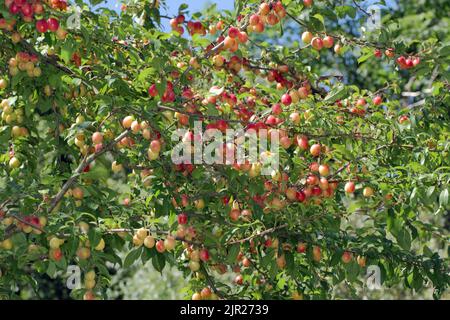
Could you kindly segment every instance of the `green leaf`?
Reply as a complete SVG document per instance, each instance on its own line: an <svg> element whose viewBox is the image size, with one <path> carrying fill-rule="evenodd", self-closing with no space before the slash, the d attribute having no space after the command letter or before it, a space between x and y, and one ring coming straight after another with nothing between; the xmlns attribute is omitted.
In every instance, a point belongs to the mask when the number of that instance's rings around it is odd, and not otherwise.
<svg viewBox="0 0 450 320"><path fill-rule="evenodd" d="M433 252L426 246L424 246L423 249L423 254L427 257L431 257L433 256Z"/></svg>
<svg viewBox="0 0 450 320"><path fill-rule="evenodd" d="M343 251L342 249L336 249L336 250L333 254L330 262L330 266L334 266L338 264L341 260L342 255Z"/></svg>
<svg viewBox="0 0 450 320"><path fill-rule="evenodd" d="M227 257L226 259L230 264L235 262L240 250L240 245L238 244L234 244L229 248Z"/></svg>
<svg viewBox="0 0 450 320"><path fill-rule="evenodd" d="M365 49L364 51L363 49L363 55L359 57L357 61L358 61L358 64L361 64L370 58L373 57L373 51L369 49Z"/></svg>
<svg viewBox="0 0 450 320"><path fill-rule="evenodd" d="M9 126L3 126L5 127L0 127L0 143L2 143L2 144L8 141L10 141L9 140L11 136L11 127Z"/></svg>
<svg viewBox="0 0 450 320"><path fill-rule="evenodd" d="M324 99L324 102L331 103L335 102L338 100L345 98L348 94L346 87L342 85L340 85L338 86L333 88L327 95Z"/></svg>
<svg viewBox="0 0 450 320"><path fill-rule="evenodd" d="M88 237L90 244L91 247L94 248L98 245L101 239L102 235L100 231L96 228L90 228L88 233Z"/></svg>
<svg viewBox="0 0 450 320"><path fill-rule="evenodd" d="M348 16L353 19L354 19L356 15L357 9L351 6L347 5L343 6L337 6L335 7L336 15L340 18L345 18L343 17Z"/></svg>
<svg viewBox="0 0 450 320"><path fill-rule="evenodd" d="M355 262L357 261L352 260L351 262L345 265L346 272L347 278L348 281L352 282L356 280L359 274L360 270L359 265Z"/></svg>
<svg viewBox="0 0 450 320"><path fill-rule="evenodd" d="M283 289L286 284L286 280L287 281L285 277L281 277L281 279L280 277L277 283L277 288L279 289Z"/></svg>
<svg viewBox="0 0 450 320"><path fill-rule="evenodd" d="M287 269L289 273L293 276L295 276L296 272L296 270L294 258L293 254L290 252L289 252L285 254L286 264Z"/></svg>
<svg viewBox="0 0 450 320"><path fill-rule="evenodd" d="M448 203L449 192L447 188L443 190L442 190L439 197L439 202L440 206L445 207L449 204Z"/></svg>
<svg viewBox="0 0 450 320"><path fill-rule="evenodd" d="M81 85L82 81L81 79L77 78L73 78L72 80L72 84L78 87L79 86Z"/></svg>
<svg viewBox="0 0 450 320"><path fill-rule="evenodd" d="M147 77L155 73L155 71L153 67L150 67L145 69L141 71L140 72L138 78L137 76L137 81L141 83L144 83L146 81Z"/></svg>
<svg viewBox="0 0 450 320"><path fill-rule="evenodd" d="M140 256L142 253L143 248L142 246L138 248L130 251L126 257L124 261L123 267L126 268L127 268L133 264Z"/></svg>
<svg viewBox="0 0 450 320"><path fill-rule="evenodd" d="M409 250L411 246L411 236L409 232L405 229L403 228L399 230L396 238L399 245L399 246L405 250Z"/></svg>
<svg viewBox="0 0 450 320"><path fill-rule="evenodd" d="M164 254L155 254L155 255L152 260L152 264L155 269L160 272L164 269L166 262L166 260Z"/></svg>
<svg viewBox="0 0 450 320"><path fill-rule="evenodd" d="M269 275L273 282L277 275L279 270L276 260L272 260L272 261L270 265Z"/></svg>
<svg viewBox="0 0 450 320"><path fill-rule="evenodd" d="M427 193L426 194L429 199L433 194L435 190L435 186L431 186L427 189Z"/></svg>
<svg viewBox="0 0 450 320"><path fill-rule="evenodd" d="M412 273L408 275L407 279L408 283L409 286L417 291L421 289L423 285L423 278L418 268L415 267Z"/></svg>
<svg viewBox="0 0 450 320"><path fill-rule="evenodd" d="M143 264L144 264L149 260L156 254L156 250L154 248L150 249L148 248L144 248L143 251L141 258Z"/></svg>
<svg viewBox="0 0 450 320"><path fill-rule="evenodd" d="M269 265L272 260L273 262L275 252L274 249L270 248L271 249L267 250L265 256L261 258L261 265L264 269L265 268Z"/></svg>
<svg viewBox="0 0 450 320"><path fill-rule="evenodd" d="M62 45L61 50L60 58L67 64L69 63L71 59L74 52L74 49L71 42L67 41Z"/></svg>
<svg viewBox="0 0 450 320"><path fill-rule="evenodd" d="M439 55L442 57L446 58L450 56L450 45L449 45L442 47L439 51Z"/></svg>
<svg viewBox="0 0 450 320"><path fill-rule="evenodd" d="M325 26L325 23L324 18L321 14L317 13L318 14L313 15L314 18L320 21L323 26Z"/></svg>
<svg viewBox="0 0 450 320"><path fill-rule="evenodd" d="M185 3L183 3L179 6L178 11L179 12L181 12L187 9L188 7L189 6Z"/></svg>
<svg viewBox="0 0 450 320"><path fill-rule="evenodd" d="M56 276L57 269L56 264L52 261L50 261L48 267L46 271L46 273L50 278L54 279Z"/></svg>

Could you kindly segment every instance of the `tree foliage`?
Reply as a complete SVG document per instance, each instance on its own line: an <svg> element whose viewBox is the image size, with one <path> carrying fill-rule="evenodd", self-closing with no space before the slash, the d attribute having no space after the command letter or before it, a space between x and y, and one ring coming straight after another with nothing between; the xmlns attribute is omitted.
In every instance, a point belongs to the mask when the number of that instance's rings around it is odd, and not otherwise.
<svg viewBox="0 0 450 320"><path fill-rule="evenodd" d="M358 1L266 1L235 1L235 10L218 12L213 5L202 12L192 12L187 5L181 5L175 18L163 14L170 1L130 0L123 4L120 13L103 7L94 11L84 2L46 1L5 1L0 4L0 89L1 105L0 140L0 240L0 293L6 298L17 298L29 285L38 293L47 276L63 281L68 265L79 265L83 275L83 287L71 291L72 298L106 298L113 266L127 270L137 262L151 264L157 272L175 266L189 279L188 298L314 299L335 297L333 288L343 283L351 291L365 286L367 266L379 266L383 287L400 286L416 292L432 286L436 299L448 288L449 130L449 47L447 1L423 1L424 7L399 0L397 10L382 9L381 28L361 32L361 27L374 16ZM268 129L281 135L279 170L261 176L259 164L173 164L171 154L178 142L171 139L176 128L192 129L195 120L201 120L203 128L223 130L240 126L259 130ZM67 28L76 3L82 9L79 29ZM189 133L183 137L186 145L198 137ZM169 18L172 30L165 30L162 21ZM34 17L27 15L27 3L34 9ZM125 248L127 255L118 255Z"/></svg>

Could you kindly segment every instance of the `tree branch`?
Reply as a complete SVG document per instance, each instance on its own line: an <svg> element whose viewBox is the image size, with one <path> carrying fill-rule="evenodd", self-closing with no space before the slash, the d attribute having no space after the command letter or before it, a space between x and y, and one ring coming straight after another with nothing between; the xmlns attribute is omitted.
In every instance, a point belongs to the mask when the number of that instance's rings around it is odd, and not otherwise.
<svg viewBox="0 0 450 320"><path fill-rule="evenodd" d="M355 162L365 158L369 155L368 154L364 154L364 155L358 157L351 161L349 161L341 167L334 173L328 176L327 179L329 180L336 177L339 173L343 171L353 162ZM380 150L388 147L392 145L392 142L391 144L385 145L380 146L375 149L375 151L379 151Z"/></svg>
<svg viewBox="0 0 450 320"><path fill-rule="evenodd" d="M117 228L115 229L109 229L105 232L112 233L120 233L124 232L128 233L132 233L140 229L130 228ZM204 246L200 243L199 243L192 241L177 236L173 238L176 239L174 240L185 242L189 244L199 246ZM167 231L159 230L147 229L148 232L151 233L159 235L166 235L166 236L170 234L171 233Z"/></svg>
<svg viewBox="0 0 450 320"><path fill-rule="evenodd" d="M50 206L48 210L49 214L55 208L62 199L65 194L74 183L75 181L82 173L87 166L100 156L111 149L130 133L130 130L125 130L104 148L98 152L96 152L87 157L84 158L70 178L66 182L61 189L55 196L52 200Z"/></svg>
<svg viewBox="0 0 450 320"><path fill-rule="evenodd" d="M370 18L371 16L372 18L372 15L364 9L354 0L353 1L354 4L357 8L358 9Z"/></svg>
<svg viewBox="0 0 450 320"><path fill-rule="evenodd" d="M207 271L205 266L202 263L202 269L205 275L205 277L209 285L213 291L219 298L223 299L224 297L224 295L219 291L215 285L214 281Z"/></svg>
<svg viewBox="0 0 450 320"><path fill-rule="evenodd" d="M45 233L45 230L38 226L32 223L25 220L21 217L17 215L9 213L7 215L17 220L22 223L31 227L43 233Z"/></svg>
<svg viewBox="0 0 450 320"><path fill-rule="evenodd" d="M264 236L264 235L272 233L278 230L283 229L288 227L288 224L286 223L281 225L267 229L258 233L252 235L246 238L241 239L229 242L226 244L229 245L238 244L246 242L251 240L254 238Z"/></svg>

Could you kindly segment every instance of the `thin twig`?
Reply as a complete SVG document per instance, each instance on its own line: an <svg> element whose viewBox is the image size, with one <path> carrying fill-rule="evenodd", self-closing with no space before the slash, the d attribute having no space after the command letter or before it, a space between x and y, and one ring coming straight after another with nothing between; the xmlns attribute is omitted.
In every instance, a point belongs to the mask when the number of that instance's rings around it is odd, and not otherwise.
<svg viewBox="0 0 450 320"><path fill-rule="evenodd" d="M7 215L17 220L22 223L31 227L43 233L45 233L45 230L40 227L39 226L28 221L19 216L14 214L8 213Z"/></svg>
<svg viewBox="0 0 450 320"><path fill-rule="evenodd" d="M278 230L283 229L288 227L288 224L286 223L284 224L270 228L252 235L246 238L241 239L229 242L226 244L229 245L238 244L246 242L251 240L254 238L264 236L264 235L272 233Z"/></svg>
<svg viewBox="0 0 450 320"><path fill-rule="evenodd" d="M206 267L202 264L202 269L205 275L205 277L209 285L213 291L219 298L223 299L224 297L224 296L217 288L214 282L214 281L207 271Z"/></svg>
<svg viewBox="0 0 450 320"><path fill-rule="evenodd" d="M358 9L370 18L372 17L372 14L371 14L364 9L354 0L353 1L354 4L357 8Z"/></svg>

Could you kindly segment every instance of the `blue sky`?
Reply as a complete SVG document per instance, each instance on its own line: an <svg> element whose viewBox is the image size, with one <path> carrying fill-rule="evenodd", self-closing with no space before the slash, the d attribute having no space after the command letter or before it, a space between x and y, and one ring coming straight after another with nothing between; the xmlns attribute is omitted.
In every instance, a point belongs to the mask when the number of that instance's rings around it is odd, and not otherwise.
<svg viewBox="0 0 450 320"><path fill-rule="evenodd" d="M163 11L161 13L169 16L173 16L177 14L179 6L184 3L189 5L188 10L191 12L195 12L200 11L205 8L210 4L216 3L218 11L227 9L232 10L234 6L234 0L211 1L213 0L167 0L166 2L167 12ZM105 6L112 9L120 10L120 0L105 0L99 7ZM168 21L162 20L164 27L168 28L169 26Z"/></svg>
<svg viewBox="0 0 450 320"><path fill-rule="evenodd" d="M169 8L173 12L168 12L174 14L177 10L180 5L184 3L188 4L190 9L194 11L200 10L206 7L208 4L215 3L217 4L218 9L232 9L234 4L233 0L212 1L210 0L169 0L165 2ZM120 1L116 0L105 0L109 8L120 8Z"/></svg>
<svg viewBox="0 0 450 320"><path fill-rule="evenodd" d="M189 9L193 12L201 10L205 8L209 4L216 3L219 10L227 9L229 10L233 9L234 4L234 0L224 0L220 1L208 0L167 0L166 3L169 9L168 14L172 14L172 15L176 14L178 8L181 4L185 3L189 5ZM105 0L106 6L110 8L119 9L120 7L120 0ZM360 4L367 9L368 4L373 3L377 3L377 0L367 0ZM395 0L387 0L388 7L395 6Z"/></svg>
<svg viewBox="0 0 450 320"><path fill-rule="evenodd" d="M190 13L192 13L203 10L209 5L216 3L218 11L225 10L233 10L234 4L234 0L223 0L219 1L213 0L167 0L165 3L167 8L167 12L164 8L161 13L168 16L174 16L178 13L178 9L180 5L184 3L188 5L188 9ZM106 0L97 7L107 7L116 10L120 10L121 0ZM374 3L378 3L378 0L367 0L359 4L366 10L370 4ZM395 9L396 7L396 0L387 0L386 2L388 8ZM162 24L165 30L170 30L169 21L165 19L162 19Z"/></svg>

